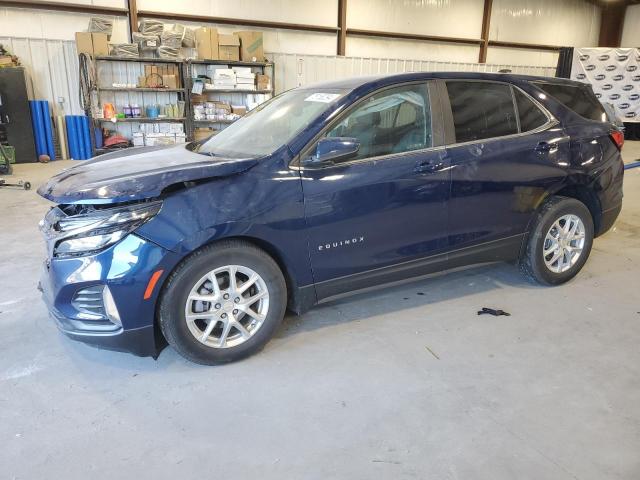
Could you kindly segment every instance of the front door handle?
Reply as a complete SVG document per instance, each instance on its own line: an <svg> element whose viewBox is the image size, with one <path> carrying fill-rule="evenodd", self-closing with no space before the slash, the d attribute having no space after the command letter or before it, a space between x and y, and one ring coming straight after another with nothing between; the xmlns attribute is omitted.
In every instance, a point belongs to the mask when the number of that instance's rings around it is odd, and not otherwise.
<svg viewBox="0 0 640 480"><path fill-rule="evenodd" d="M439 170L444 166L444 162L438 160L433 161L426 161L418 162L414 168L414 172L419 173L433 173Z"/></svg>
<svg viewBox="0 0 640 480"><path fill-rule="evenodd" d="M551 143L545 142L544 141L538 143L535 148L535 151L542 153L547 153L547 152L551 153L557 151L558 147L557 143Z"/></svg>

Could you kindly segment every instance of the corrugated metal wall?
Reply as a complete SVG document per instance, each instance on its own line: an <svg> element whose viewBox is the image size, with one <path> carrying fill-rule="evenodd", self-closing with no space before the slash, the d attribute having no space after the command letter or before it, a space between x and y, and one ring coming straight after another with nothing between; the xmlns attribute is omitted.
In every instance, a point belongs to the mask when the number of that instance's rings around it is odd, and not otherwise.
<svg viewBox="0 0 640 480"><path fill-rule="evenodd" d="M509 69L514 73L548 76L555 76L555 67L484 64L473 63L353 57L347 57L278 53L271 53L266 55L275 62L275 87L277 93L299 86L323 81L348 77L384 73L395 73L415 71L464 71L497 72L503 69ZM0 37L0 42L20 58L28 73L29 95L32 99L48 99L55 115L66 114L82 114L79 99L78 64L74 41L9 37Z"/></svg>
<svg viewBox="0 0 640 480"><path fill-rule="evenodd" d="M497 72L508 68L512 73L545 76L555 76L555 67L510 65L485 64L456 62L430 61L374 58L328 56L276 53L266 54L275 62L275 85L277 93L299 86L311 84L318 82L355 76L422 71L458 71Z"/></svg>
<svg viewBox="0 0 640 480"><path fill-rule="evenodd" d="M49 101L55 115L68 114L83 114L79 101L78 59L74 41L9 37L0 37L0 43L13 53L19 57L27 72L28 92L30 99L45 99Z"/></svg>

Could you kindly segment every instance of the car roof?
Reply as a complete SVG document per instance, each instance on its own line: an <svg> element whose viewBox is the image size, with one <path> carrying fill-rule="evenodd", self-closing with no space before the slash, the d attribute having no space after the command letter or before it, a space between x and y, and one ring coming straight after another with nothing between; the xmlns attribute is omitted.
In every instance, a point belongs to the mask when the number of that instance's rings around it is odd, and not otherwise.
<svg viewBox="0 0 640 480"><path fill-rule="evenodd" d="M345 89L352 90L364 88L377 88L397 83L436 79L441 79L480 80L505 81L511 83L517 83L537 81L541 81L572 85L585 85L579 82L562 78L502 73L464 72L409 72L399 74L352 77L333 81L317 83L303 87L303 89L311 89L316 90L323 89L327 90L336 89Z"/></svg>

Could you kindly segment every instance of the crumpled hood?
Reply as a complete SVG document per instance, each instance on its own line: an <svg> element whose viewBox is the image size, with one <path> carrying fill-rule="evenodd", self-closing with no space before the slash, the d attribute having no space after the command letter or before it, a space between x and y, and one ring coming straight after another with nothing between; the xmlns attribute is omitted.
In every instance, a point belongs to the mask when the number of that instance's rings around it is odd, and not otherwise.
<svg viewBox="0 0 640 480"><path fill-rule="evenodd" d="M227 159L203 155L189 151L185 145L170 147L148 147L132 148L103 155L61 172L52 178L37 190L40 195L56 203L115 203L156 197L168 186L181 182L223 177L245 171L257 164L257 159Z"/></svg>

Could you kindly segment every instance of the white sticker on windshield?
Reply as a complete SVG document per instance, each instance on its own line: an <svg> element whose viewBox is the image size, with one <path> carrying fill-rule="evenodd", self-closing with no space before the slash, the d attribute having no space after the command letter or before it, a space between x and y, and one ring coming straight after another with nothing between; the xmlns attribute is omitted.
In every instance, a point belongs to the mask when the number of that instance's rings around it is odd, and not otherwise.
<svg viewBox="0 0 640 480"><path fill-rule="evenodd" d="M331 102L340 96L340 94L332 93L315 93L304 99L305 101L314 102L329 103Z"/></svg>

